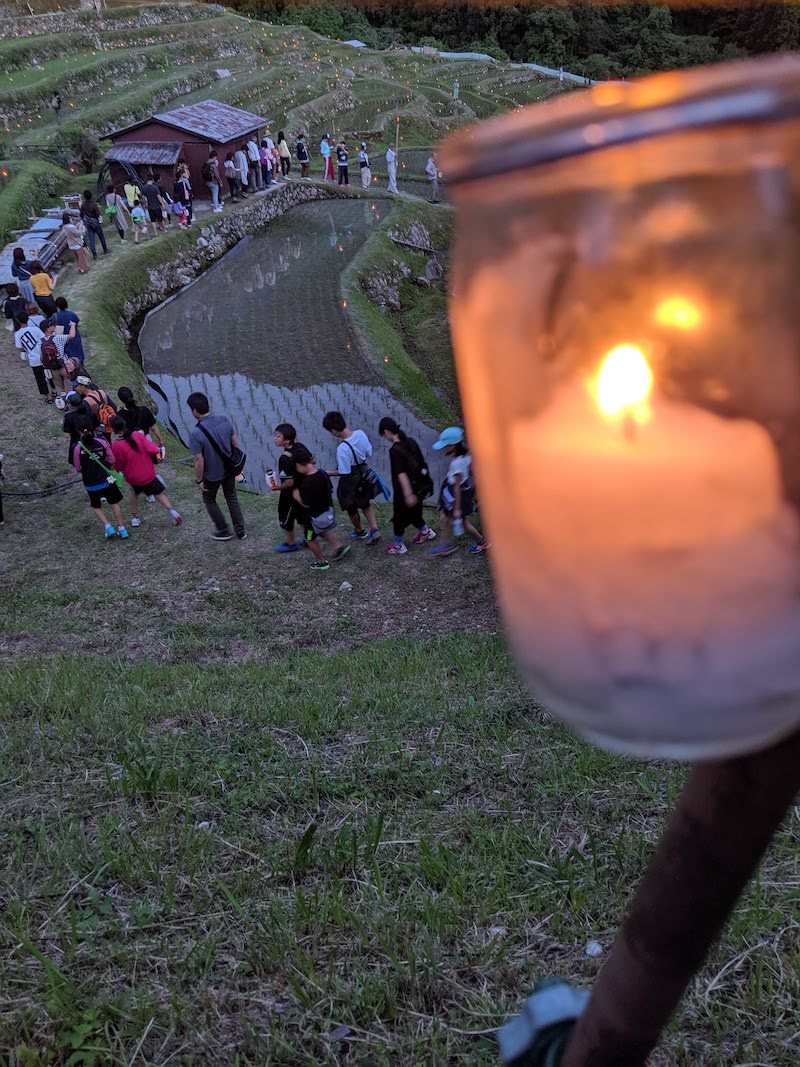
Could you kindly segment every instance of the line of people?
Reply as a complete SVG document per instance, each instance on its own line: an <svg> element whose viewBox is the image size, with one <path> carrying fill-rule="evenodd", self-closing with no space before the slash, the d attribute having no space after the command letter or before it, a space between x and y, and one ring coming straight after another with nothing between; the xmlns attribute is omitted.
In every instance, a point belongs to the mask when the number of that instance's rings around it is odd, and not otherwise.
<svg viewBox="0 0 800 1067"><path fill-rule="evenodd" d="M385 551L390 555L407 555L406 530L416 528L413 544L420 545L433 541L438 535L424 518L424 501L435 493L426 459L418 443L406 435L394 419L388 416L380 421L377 433L390 445L391 493L368 462L374 451L366 431L349 427L342 413L333 410L325 415L321 424L337 442L335 470L320 468L311 449L297 439L295 427L286 421L275 428L274 441L280 453L275 471L266 471L268 489L278 494L278 522L284 538L274 551L284 554L299 551L305 546L313 555L312 570L327 571L331 561L323 555L320 540L329 545L334 563L349 554L350 542L359 541L374 547L382 536L372 500L381 494L393 500L392 538ZM214 526L212 538L218 541L247 538L235 484L245 461L234 429L227 417L211 413L208 398L197 391L186 400L197 424L190 434L189 447L194 456L195 481ZM470 519L476 508L471 459L461 427L448 427L433 446L451 458L438 498L441 541L429 550L432 556L446 556L457 550L457 538L465 534L473 541L469 552L479 555L490 546L481 531ZM344 544L334 531L338 525L332 479L337 479L336 501L353 528ZM230 525L216 499L221 488L228 508Z"/></svg>

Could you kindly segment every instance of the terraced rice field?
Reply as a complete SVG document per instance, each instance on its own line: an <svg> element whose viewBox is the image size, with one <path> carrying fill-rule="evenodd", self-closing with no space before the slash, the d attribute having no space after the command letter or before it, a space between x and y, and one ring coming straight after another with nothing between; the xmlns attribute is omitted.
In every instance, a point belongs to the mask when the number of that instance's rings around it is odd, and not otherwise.
<svg viewBox="0 0 800 1067"><path fill-rule="evenodd" d="M101 16L85 11L60 11L38 16L0 19L0 122L0 155L11 161L36 155L57 158L86 130L99 137L151 113L210 98L260 112L291 134L304 129L314 138L333 129L351 139L378 136L392 129L396 115L401 115L404 145L430 145L454 126L534 100L557 90L556 84L527 73L485 62L445 60L403 52L357 51L302 28L267 24L199 4L126 6L108 9ZM56 124L48 103L56 88L63 98L63 127ZM460 103L451 100L452 81L457 75L462 87Z"/></svg>

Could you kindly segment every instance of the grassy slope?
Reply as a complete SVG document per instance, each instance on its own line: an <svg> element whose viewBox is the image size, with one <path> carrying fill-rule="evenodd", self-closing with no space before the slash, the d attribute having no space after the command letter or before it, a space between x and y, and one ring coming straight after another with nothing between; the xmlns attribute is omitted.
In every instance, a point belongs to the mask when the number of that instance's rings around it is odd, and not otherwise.
<svg viewBox="0 0 800 1067"><path fill-rule="evenodd" d="M364 292L368 278L391 271L393 262L401 262L409 266L414 276L423 274L428 257L393 242L386 231L402 232L417 219L431 234L432 246L446 256L452 233L452 214L448 208L433 208L418 200L400 197L381 231L366 244L345 273L343 285L357 329L365 335L367 347L384 361L384 371L393 388L412 402L419 411L434 421L453 422L459 408L447 314L446 294L443 287L424 289L407 280L400 285L401 312L381 311Z"/></svg>
<svg viewBox="0 0 800 1067"><path fill-rule="evenodd" d="M78 488L44 501L6 498L6 526L0 533L3 603L0 619L0 1033L4 1046L25 1045L28 1064L53 1064L65 1045L109 1064L495 1063L486 1033L517 1007L537 976L559 972L585 984L599 967L583 953L590 937L606 946L683 776L681 770L617 759L590 750L541 715L517 680L501 637L485 559L430 560L420 551L394 561L364 548L327 576L309 575L304 557L277 558L274 501L245 498L249 541L218 546L205 539L207 521L179 449L172 447L164 475L187 524L175 531L152 507L128 544L105 544ZM661 1067L728 1067L735 1063L794 1064L800 968L796 933L798 820L795 814L699 980L679 1025L653 1062ZM193 239L189 233L141 249L116 249L84 279L67 273L62 288L81 315L96 376L113 389L135 376L115 330L121 301L144 282L147 268ZM55 413L43 408L6 335L1 335L7 489L65 483L71 479ZM367 306L390 357L388 371L432 416L449 419L449 410L426 408L425 381L402 350L403 329L424 337L433 297L415 288L420 301L402 323ZM399 251L383 239L366 250L362 270Z"/></svg>
<svg viewBox="0 0 800 1067"><path fill-rule="evenodd" d="M9 164L11 176L0 195L0 245L12 240L12 229L23 229L31 212L40 210L55 203L59 195L85 187L84 183L93 181L91 176L76 176L63 169L45 161L31 160L25 162Z"/></svg>

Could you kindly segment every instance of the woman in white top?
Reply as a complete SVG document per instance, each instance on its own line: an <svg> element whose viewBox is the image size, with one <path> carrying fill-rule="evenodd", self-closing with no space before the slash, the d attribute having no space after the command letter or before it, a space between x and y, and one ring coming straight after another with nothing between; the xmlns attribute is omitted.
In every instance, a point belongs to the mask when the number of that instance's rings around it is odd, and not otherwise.
<svg viewBox="0 0 800 1067"><path fill-rule="evenodd" d="M62 217L62 228L64 232L69 250L74 252L79 273L84 274L88 272L89 268L88 253L84 239L86 230L83 223L79 218L75 219L67 212L63 212Z"/></svg>
<svg viewBox="0 0 800 1067"><path fill-rule="evenodd" d="M369 156L367 150L367 146L366 142L360 142L359 158L362 189L367 190L371 187L372 175Z"/></svg>

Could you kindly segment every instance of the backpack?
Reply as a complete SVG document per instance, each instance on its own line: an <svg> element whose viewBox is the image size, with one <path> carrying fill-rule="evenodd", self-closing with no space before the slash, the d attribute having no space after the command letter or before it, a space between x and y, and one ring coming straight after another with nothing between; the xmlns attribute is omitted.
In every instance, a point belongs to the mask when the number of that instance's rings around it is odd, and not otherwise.
<svg viewBox="0 0 800 1067"><path fill-rule="evenodd" d="M434 494L434 485L424 456L417 442L409 438L405 443L405 451L408 462L410 483L415 494L421 501Z"/></svg>
<svg viewBox="0 0 800 1067"><path fill-rule="evenodd" d="M63 367L58 348L53 340L49 338L44 338L41 343L41 362L43 367L47 370L55 370Z"/></svg>
<svg viewBox="0 0 800 1067"><path fill-rule="evenodd" d="M106 394L99 390L90 397L97 405L97 409L96 416L107 435L111 435L110 423L111 419L116 415L116 409Z"/></svg>
<svg viewBox="0 0 800 1067"><path fill-rule="evenodd" d="M208 182L213 180L213 169L209 160L203 163L201 170L201 175L204 181Z"/></svg>

